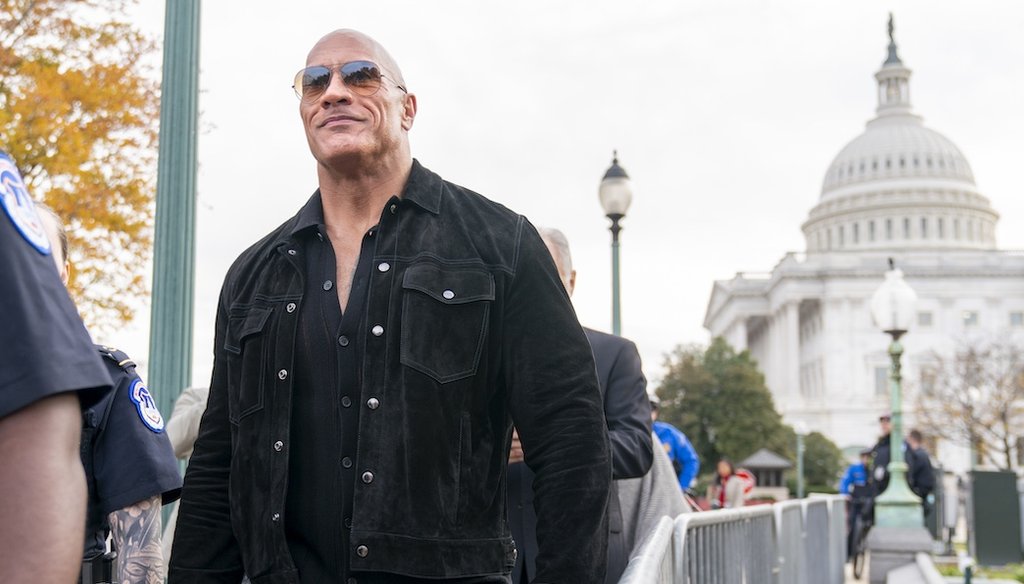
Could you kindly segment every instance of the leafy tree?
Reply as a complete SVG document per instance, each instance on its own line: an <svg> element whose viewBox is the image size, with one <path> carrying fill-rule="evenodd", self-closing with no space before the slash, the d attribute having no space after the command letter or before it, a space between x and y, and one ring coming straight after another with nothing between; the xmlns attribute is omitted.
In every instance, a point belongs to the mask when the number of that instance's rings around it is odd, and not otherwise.
<svg viewBox="0 0 1024 584"><path fill-rule="evenodd" d="M1009 338L994 341L965 343L949 357L934 352L931 358L932 365L926 368L916 399L916 408L921 426L928 433L953 441L973 445L981 463L987 463L1004 470L1014 469L1014 452L1018 445L1018 439L1024 432L1024 348Z"/></svg>
<svg viewBox="0 0 1024 584"><path fill-rule="evenodd" d="M33 196L48 203L67 223L74 268L69 287L88 326L108 330L133 316L139 297L146 293L143 273L151 248L156 136L159 108L158 84L142 62L154 49L154 43L124 20L130 0L0 0L0 147L12 154Z"/></svg>
<svg viewBox="0 0 1024 584"><path fill-rule="evenodd" d="M844 460L842 452L832 441L819 432L811 432L805 437L804 442L805 449L804 460L805 481L807 485L822 487L835 487L843 468Z"/></svg>
<svg viewBox="0 0 1024 584"><path fill-rule="evenodd" d="M665 360L665 374L657 391L661 402L659 418L680 428L692 442L705 468L712 468L715 462L724 457L737 462L764 447L792 460L795 450L795 433L784 424L774 406L772 397L764 382L764 378L748 351L737 353L723 338L717 338L705 349L696 345L676 348Z"/></svg>

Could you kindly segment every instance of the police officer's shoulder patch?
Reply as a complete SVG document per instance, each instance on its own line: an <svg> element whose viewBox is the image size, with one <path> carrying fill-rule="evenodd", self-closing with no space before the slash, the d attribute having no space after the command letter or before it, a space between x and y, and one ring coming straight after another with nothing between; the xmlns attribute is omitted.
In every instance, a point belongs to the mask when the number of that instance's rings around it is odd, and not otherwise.
<svg viewBox="0 0 1024 584"><path fill-rule="evenodd" d="M164 421L150 393L141 379L136 378L129 386L129 394L130 398L135 405L142 422L152 431L156 433L161 433L164 429Z"/></svg>
<svg viewBox="0 0 1024 584"><path fill-rule="evenodd" d="M21 235L38 251L44 255L50 255L51 247L44 226L37 213L20 174L12 159L5 153L0 150L0 205Z"/></svg>

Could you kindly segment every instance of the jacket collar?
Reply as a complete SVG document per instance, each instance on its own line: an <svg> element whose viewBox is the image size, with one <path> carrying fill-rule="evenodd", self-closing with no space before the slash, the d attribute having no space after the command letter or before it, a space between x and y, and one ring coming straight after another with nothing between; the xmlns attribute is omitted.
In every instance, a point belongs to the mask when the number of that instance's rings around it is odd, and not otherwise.
<svg viewBox="0 0 1024 584"><path fill-rule="evenodd" d="M418 160L414 159L408 180L399 198L436 215L440 214L441 197L443 186L443 181L439 176L421 165ZM289 227L284 230L282 239L290 238L307 229L324 225L324 220L322 202L320 190L318 188L293 218Z"/></svg>

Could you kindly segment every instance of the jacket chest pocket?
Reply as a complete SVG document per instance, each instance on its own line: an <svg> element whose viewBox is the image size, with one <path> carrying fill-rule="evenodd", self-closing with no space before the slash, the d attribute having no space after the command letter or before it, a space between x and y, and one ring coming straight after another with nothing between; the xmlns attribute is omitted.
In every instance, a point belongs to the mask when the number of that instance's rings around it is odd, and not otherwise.
<svg viewBox="0 0 1024 584"><path fill-rule="evenodd" d="M481 269L440 267L432 264L412 265L405 273L403 279L403 302L400 359L402 364L429 376L439 383L447 383L473 376L476 372L485 343L490 309L495 296L493 275Z"/></svg>
<svg viewBox="0 0 1024 584"><path fill-rule="evenodd" d="M224 346L227 356L228 371L229 417L232 422L236 423L243 418L263 408L268 363L271 341L265 331L273 308L267 307L252 307L244 310L232 311L229 317Z"/></svg>

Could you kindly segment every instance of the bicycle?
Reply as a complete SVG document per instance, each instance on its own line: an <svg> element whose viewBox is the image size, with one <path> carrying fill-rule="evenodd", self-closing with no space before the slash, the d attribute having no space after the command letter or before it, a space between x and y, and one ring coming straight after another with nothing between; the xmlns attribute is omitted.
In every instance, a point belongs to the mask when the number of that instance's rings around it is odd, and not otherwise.
<svg viewBox="0 0 1024 584"><path fill-rule="evenodd" d="M849 534L848 550L849 560L852 564L854 577L859 580L863 573L867 549L867 538L873 523L873 511L874 495L873 488L869 485L855 486L852 491L850 500L851 514L851 526Z"/></svg>

